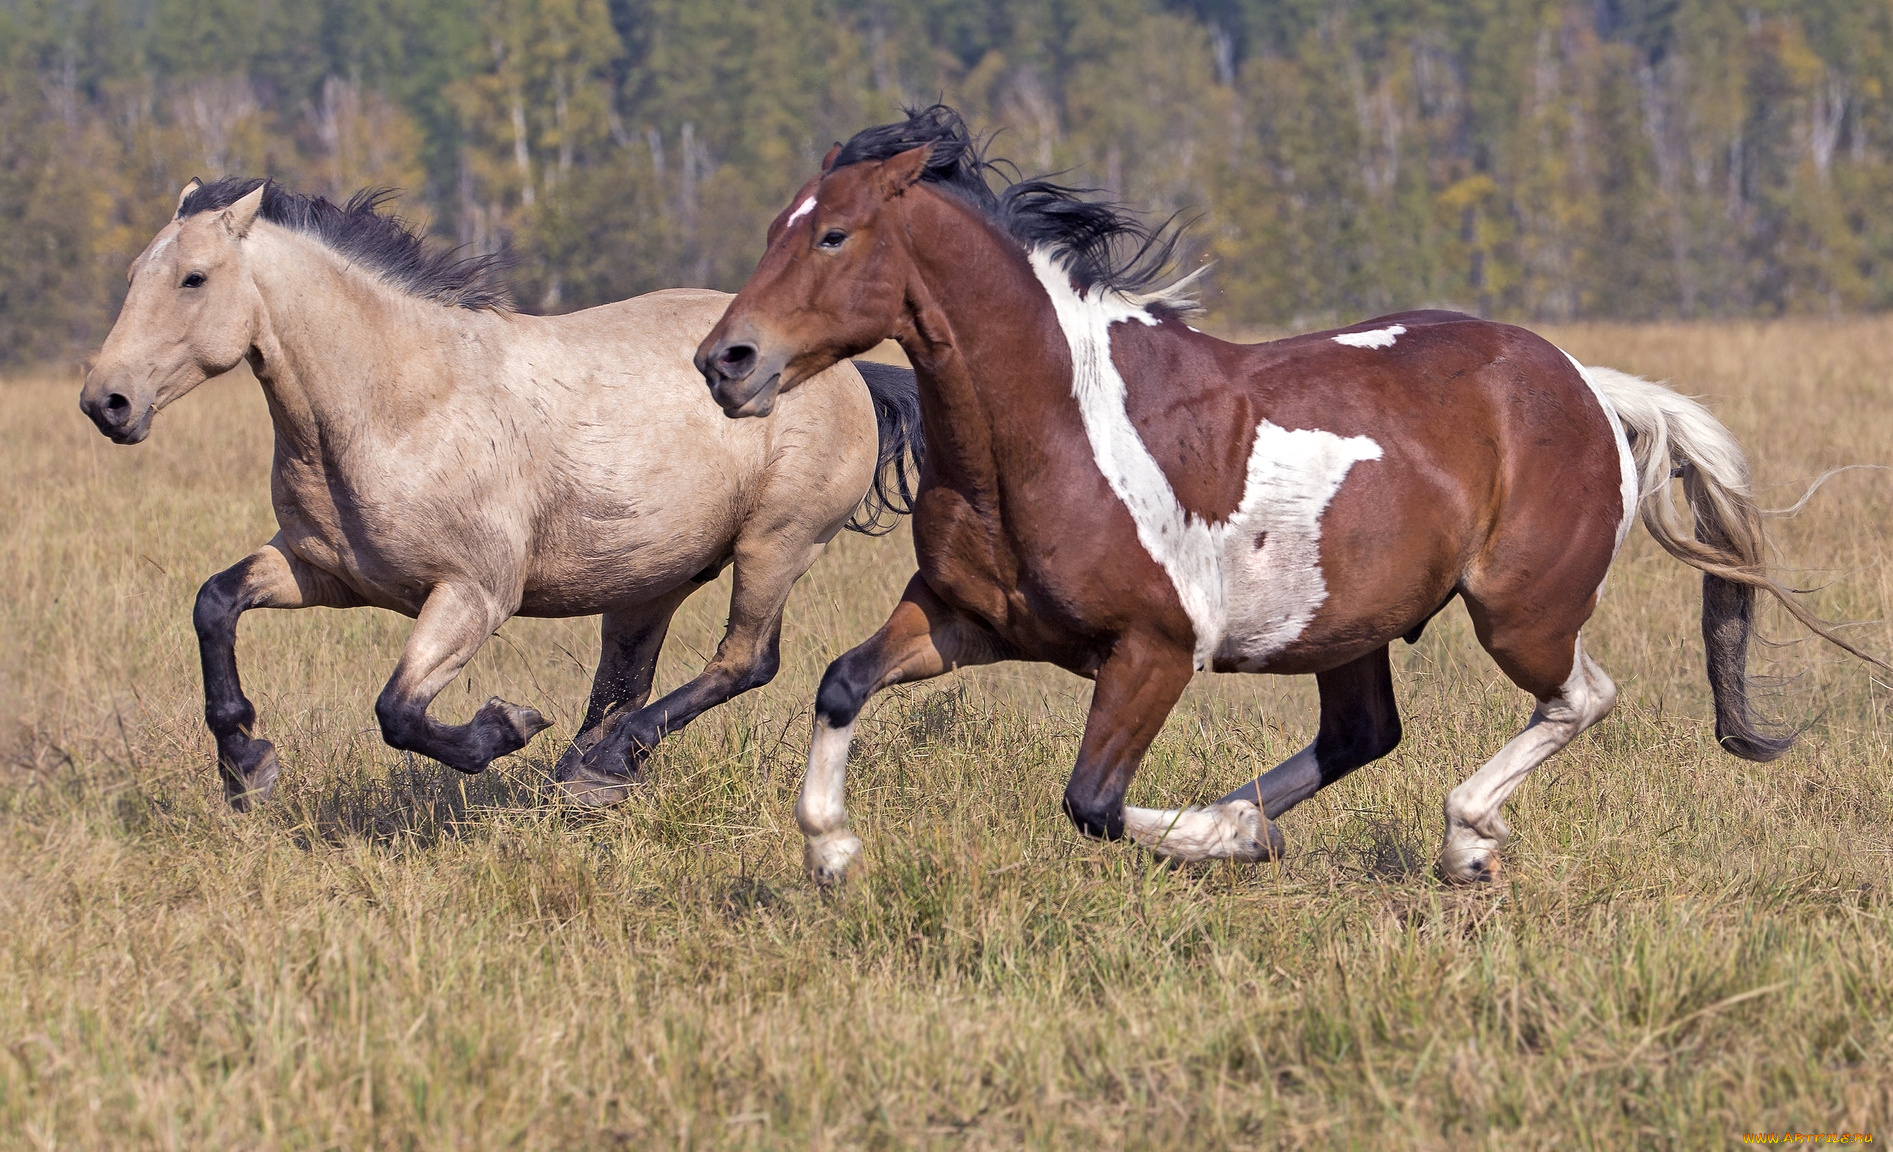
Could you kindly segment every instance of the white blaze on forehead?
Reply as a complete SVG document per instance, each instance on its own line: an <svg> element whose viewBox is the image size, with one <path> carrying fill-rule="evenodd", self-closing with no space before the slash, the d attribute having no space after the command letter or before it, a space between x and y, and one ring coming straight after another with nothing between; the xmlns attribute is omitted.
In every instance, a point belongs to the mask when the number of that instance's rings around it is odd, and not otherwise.
<svg viewBox="0 0 1893 1152"><path fill-rule="evenodd" d="M1320 517L1355 461L1381 458L1381 447L1365 436L1343 438L1321 430L1285 430L1265 420L1257 428L1239 511L1228 521L1214 524L1182 508L1169 481L1129 420L1126 384L1111 358L1109 330L1115 322L1158 323L1145 309L1101 287L1081 295L1049 249L1034 249L1030 263L1052 302L1072 357L1074 394L1095 460L1111 489L1130 512L1141 544L1168 576L1196 634L1195 664L1204 669L1221 653L1238 660L1259 661L1297 637L1327 596L1319 564ZM1268 533L1262 548L1255 543L1259 533Z"/></svg>
<svg viewBox="0 0 1893 1152"><path fill-rule="evenodd" d="M1399 336L1407 332L1403 325L1396 324L1382 329L1352 333L1346 333L1332 337L1333 342L1347 346L1366 349L1379 349L1393 346Z"/></svg>
<svg viewBox="0 0 1893 1152"><path fill-rule="evenodd" d="M785 229L794 226L798 220L812 212L817 203L815 195L810 195L793 212L785 223Z"/></svg>

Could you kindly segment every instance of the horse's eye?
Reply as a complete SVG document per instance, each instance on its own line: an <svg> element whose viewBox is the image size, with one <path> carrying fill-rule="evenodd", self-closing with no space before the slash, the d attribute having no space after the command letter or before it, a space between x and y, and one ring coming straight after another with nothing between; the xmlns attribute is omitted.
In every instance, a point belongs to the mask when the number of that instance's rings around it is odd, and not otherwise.
<svg viewBox="0 0 1893 1152"><path fill-rule="evenodd" d="M200 287L206 282L206 278L204 274L199 272L192 272L185 277L181 283L181 287L188 289Z"/></svg>
<svg viewBox="0 0 1893 1152"><path fill-rule="evenodd" d="M820 238L818 246L824 249L831 250L838 248L847 238L847 233L839 229L830 229Z"/></svg>

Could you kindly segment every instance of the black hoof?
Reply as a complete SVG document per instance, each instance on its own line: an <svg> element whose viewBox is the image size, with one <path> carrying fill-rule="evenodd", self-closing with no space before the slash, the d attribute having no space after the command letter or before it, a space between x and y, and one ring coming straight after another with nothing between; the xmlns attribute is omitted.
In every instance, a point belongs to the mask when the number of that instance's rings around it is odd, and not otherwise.
<svg viewBox="0 0 1893 1152"><path fill-rule="evenodd" d="M237 812L246 812L270 800L281 769L273 745L267 740L251 739L231 754L221 754L219 766L227 801Z"/></svg>
<svg viewBox="0 0 1893 1152"><path fill-rule="evenodd" d="M596 770L587 766L580 757L573 756L568 760L562 760L555 777L567 798L583 806L597 808L607 807L621 802L629 797L638 780L635 776Z"/></svg>
<svg viewBox="0 0 1893 1152"><path fill-rule="evenodd" d="M509 703L495 696L480 708L470 726L484 736L483 757L474 765L449 764L462 772L474 774L484 770L493 759L518 751L526 746L534 736L550 726L550 722L534 709Z"/></svg>
<svg viewBox="0 0 1893 1152"><path fill-rule="evenodd" d="M1261 859L1268 861L1281 861L1285 855L1285 841L1283 835L1275 822L1263 815L1262 822L1266 827L1267 832L1268 854Z"/></svg>

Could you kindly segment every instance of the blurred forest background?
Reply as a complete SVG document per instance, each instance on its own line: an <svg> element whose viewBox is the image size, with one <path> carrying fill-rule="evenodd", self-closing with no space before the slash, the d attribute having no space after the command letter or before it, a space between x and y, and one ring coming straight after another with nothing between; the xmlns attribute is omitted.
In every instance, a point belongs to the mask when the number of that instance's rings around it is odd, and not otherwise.
<svg viewBox="0 0 1893 1152"><path fill-rule="evenodd" d="M1218 259L1211 302L1224 324L1306 325L1428 303L1523 319L1670 318L1884 310L1893 297L1893 6L1885 0L204 0L0 0L0 361L64 359L97 344L118 307L126 264L169 215L179 186L192 175L270 174L300 189L340 196L368 184L406 189L403 209L448 243L515 252L517 299L526 310L569 310L672 284L736 287L759 253L765 225L833 141L936 95L958 105L1028 173L1061 169L1152 211L1197 214L1192 255Z"/></svg>

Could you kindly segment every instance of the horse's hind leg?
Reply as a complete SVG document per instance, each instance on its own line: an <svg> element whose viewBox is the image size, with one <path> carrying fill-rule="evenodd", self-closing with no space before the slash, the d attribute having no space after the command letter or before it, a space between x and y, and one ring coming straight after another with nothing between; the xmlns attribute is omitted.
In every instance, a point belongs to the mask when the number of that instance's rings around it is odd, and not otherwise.
<svg viewBox="0 0 1893 1152"><path fill-rule="evenodd" d="M1269 819L1276 819L1323 788L1358 768L1390 753L1400 742L1402 731L1392 684L1388 648L1384 646L1339 668L1316 674L1320 698L1320 719L1316 739L1278 766L1225 796L1219 803L1243 800L1256 804Z"/></svg>
<svg viewBox="0 0 1893 1152"><path fill-rule="evenodd" d="M240 562L206 580L196 598L192 620L198 637L205 692L205 718L217 744L219 770L229 804L241 812L269 799L280 770L272 743L254 735L256 717L253 705L243 692L236 663L235 644L239 616L251 608L356 607L361 601L339 581L294 557L277 537Z"/></svg>
<svg viewBox="0 0 1893 1152"><path fill-rule="evenodd" d="M664 736L683 727L708 710L740 694L771 682L779 668L779 646L783 611L793 585L815 560L827 538L789 524L757 522L747 525L734 544L733 587L727 629L712 659L697 677L652 703L632 712L621 711L607 719L603 737L584 755L575 771L599 785L588 796L574 796L586 803L612 803L623 798L625 785Z"/></svg>
<svg viewBox="0 0 1893 1152"><path fill-rule="evenodd" d="M1439 867L1445 880L1462 883L1488 881L1496 875L1498 850L1511 834L1499 811L1516 787L1535 768L1608 713L1616 702L1616 687L1584 650L1575 629L1561 633L1540 627L1505 627L1497 624L1481 606L1469 599L1467 604L1482 642L1511 680L1535 694L1539 702L1526 727L1468 779L1453 790L1445 800L1445 833Z"/></svg>
<svg viewBox="0 0 1893 1152"><path fill-rule="evenodd" d="M596 806L623 800L628 779L615 773L598 780L582 768L583 755L601 739L604 719L615 712L643 708L651 692L658 658L673 614L681 604L699 585L691 582L648 604L605 613L601 622L601 654L586 712L571 746L560 758L554 776L573 798ZM601 789L616 790L605 794L595 794Z"/></svg>
<svg viewBox="0 0 1893 1152"><path fill-rule="evenodd" d="M491 698L467 725L445 725L428 716L428 706L510 614L478 587L437 585L429 594L394 673L377 700L376 712L385 741L395 748L418 752L465 773L479 773L495 758L518 750L549 724L536 710Z"/></svg>

